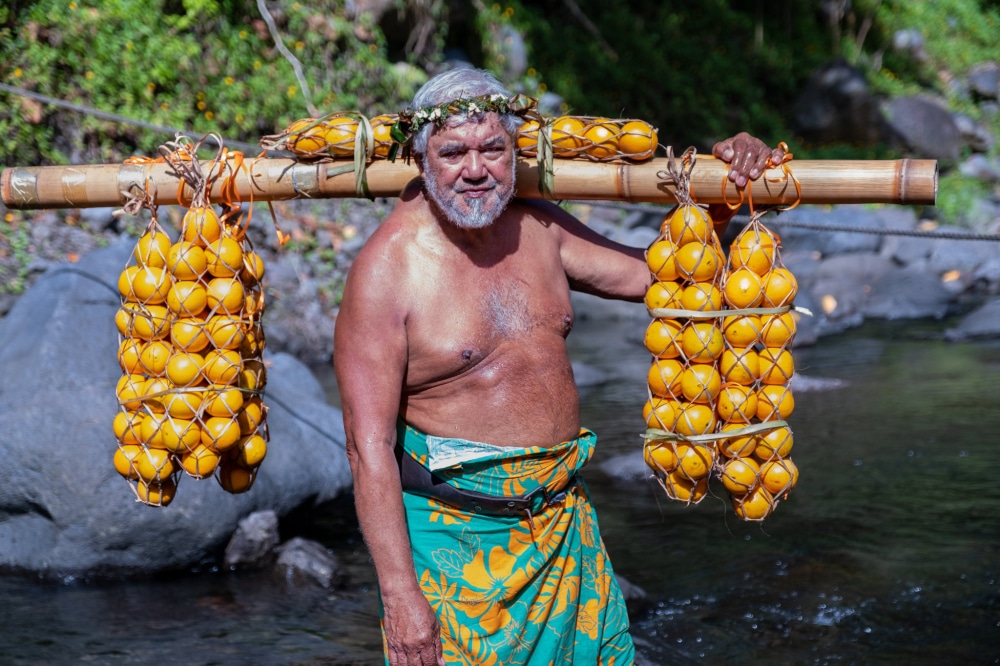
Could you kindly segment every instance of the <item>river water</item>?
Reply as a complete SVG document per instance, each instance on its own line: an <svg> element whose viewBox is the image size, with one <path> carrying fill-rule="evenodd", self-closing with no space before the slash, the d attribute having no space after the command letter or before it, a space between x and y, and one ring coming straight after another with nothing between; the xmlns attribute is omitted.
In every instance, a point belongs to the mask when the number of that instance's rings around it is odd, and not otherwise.
<svg viewBox="0 0 1000 666"><path fill-rule="evenodd" d="M580 322L570 339L572 356L609 374L609 382L582 393L584 423L600 434L598 451L586 474L597 508L605 541L617 571L646 590L651 604L632 621L641 664L996 664L1000 656L1000 341L948 345L932 337L942 324L879 322L795 352L797 371L809 377L841 380L839 388L796 393L793 458L802 472L798 486L764 523L744 523L735 517L720 486L699 505L687 508L667 499L658 485L643 479L616 480L601 472L602 464L626 452L637 456L648 354L639 346L637 324ZM351 582L344 590L296 589L266 573L199 572L144 581L52 584L0 576L0 664L377 664L381 653L373 575L357 530L349 497L282 521L283 537L302 535L325 543L345 565Z"/></svg>

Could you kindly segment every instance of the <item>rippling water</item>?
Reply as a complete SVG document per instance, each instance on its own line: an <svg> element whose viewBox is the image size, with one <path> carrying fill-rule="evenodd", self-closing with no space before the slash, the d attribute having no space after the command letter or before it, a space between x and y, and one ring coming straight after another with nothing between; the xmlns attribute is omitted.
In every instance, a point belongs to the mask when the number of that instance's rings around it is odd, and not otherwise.
<svg viewBox="0 0 1000 666"><path fill-rule="evenodd" d="M798 373L844 381L840 389L796 393L794 459L802 472L798 487L763 524L741 522L732 514L721 487L696 507L684 507L668 500L654 482L613 480L601 472L601 464L625 452L637 455L647 356L638 344L635 324L580 322L570 339L573 357L606 372L612 381L582 394L585 423L600 434L599 450L587 473L606 543L617 571L647 591L651 606L632 621L643 663L765 664L1000 664L1000 342L946 344L920 335L937 326L876 324L795 352ZM54 585L0 577L0 664L134 664L379 664L381 650L373 574L359 537L349 499L283 521L284 536L302 535L326 543L348 568L352 584L344 591L295 590L265 574L201 573L140 582Z"/></svg>

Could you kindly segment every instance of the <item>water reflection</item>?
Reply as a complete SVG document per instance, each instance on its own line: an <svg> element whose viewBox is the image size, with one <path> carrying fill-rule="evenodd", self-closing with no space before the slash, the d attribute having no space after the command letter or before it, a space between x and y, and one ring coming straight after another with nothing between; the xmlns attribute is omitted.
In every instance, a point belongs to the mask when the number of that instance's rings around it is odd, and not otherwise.
<svg viewBox="0 0 1000 666"><path fill-rule="evenodd" d="M645 589L654 602L632 625L644 663L844 663L973 664L1000 663L1000 487L995 470L1000 469L1000 342L952 345L909 336L927 325L872 325L795 353L797 369L807 375L844 379L841 389L796 395L794 458L802 472L798 487L764 524L744 523L735 518L720 486L697 507L683 507L667 499L658 485L643 479L615 480L601 472L601 464L623 453L638 455L640 416L648 357L637 342L636 324L579 322L570 340L573 357L605 372L611 381L582 392L584 422L600 434L599 449L586 475L598 508L602 531L617 571ZM282 536L302 535L325 543L347 567L352 584L346 591L296 590L264 574L203 573L160 580L107 584L43 585L17 578L0 578L0 664L130 663L239 664L379 664L381 651L373 575L347 499L286 519Z"/></svg>

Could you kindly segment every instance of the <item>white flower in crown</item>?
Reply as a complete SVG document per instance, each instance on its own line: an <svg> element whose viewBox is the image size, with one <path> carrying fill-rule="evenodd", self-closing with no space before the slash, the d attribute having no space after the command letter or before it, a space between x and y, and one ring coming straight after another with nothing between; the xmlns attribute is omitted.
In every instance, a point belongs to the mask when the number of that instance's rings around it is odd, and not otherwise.
<svg viewBox="0 0 1000 666"><path fill-rule="evenodd" d="M481 112L482 110L474 103L470 103L468 109L468 115L473 115Z"/></svg>
<svg viewBox="0 0 1000 666"><path fill-rule="evenodd" d="M442 110L438 107L434 108L429 117L430 120L435 121L442 117Z"/></svg>

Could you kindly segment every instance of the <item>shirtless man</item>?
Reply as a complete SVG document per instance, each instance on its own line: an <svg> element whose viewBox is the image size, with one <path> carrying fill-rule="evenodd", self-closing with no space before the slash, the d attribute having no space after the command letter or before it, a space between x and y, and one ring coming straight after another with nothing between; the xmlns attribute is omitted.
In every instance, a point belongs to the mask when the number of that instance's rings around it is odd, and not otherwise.
<svg viewBox="0 0 1000 666"><path fill-rule="evenodd" d="M565 340L573 325L570 289L610 298L641 301L650 282L643 249L621 246L599 235L550 202L513 199L517 116L487 112L453 115L419 133L412 147L422 178L407 187L395 209L362 249L351 268L336 328L334 361L342 395L348 454L354 478L357 514L378 575L387 661L394 665L461 663L630 663L633 654L623 607L583 485L572 473L588 459L592 433L581 431L578 398ZM496 517L415 491L403 493L399 459L408 455L425 464L436 456L460 459L437 469L455 485L500 496L519 496L542 485L543 503L529 506L525 515ZM490 74L476 70L452 70L427 83L414 100L414 108L506 92ZM716 146L715 154L731 164L730 178L741 185L760 175L769 156L780 162L782 153L743 133ZM471 468L493 459L506 470L524 467L525 459L540 464L550 449L564 475L503 484L506 493L467 483ZM570 536L549 534L555 524L583 534L583 552L567 550ZM464 449L481 452L475 463L461 462ZM725 207L712 213L728 219Z"/></svg>

